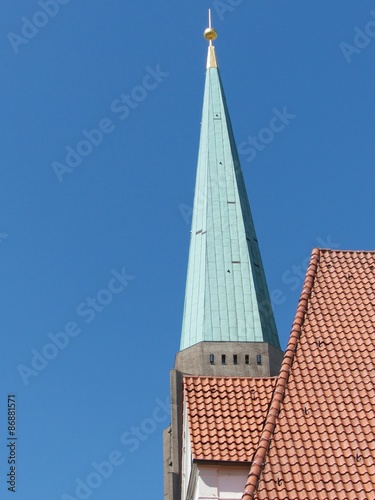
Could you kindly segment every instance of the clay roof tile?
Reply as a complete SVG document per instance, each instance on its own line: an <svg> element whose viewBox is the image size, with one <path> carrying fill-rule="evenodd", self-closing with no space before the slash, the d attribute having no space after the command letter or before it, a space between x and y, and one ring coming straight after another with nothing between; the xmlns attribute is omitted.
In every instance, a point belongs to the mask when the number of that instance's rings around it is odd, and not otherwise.
<svg viewBox="0 0 375 500"><path fill-rule="evenodd" d="M249 462L254 452L267 411L276 380L275 378L253 379L249 378L191 377L185 376L183 380L184 390L184 396L186 401L193 459L198 460L240 461ZM212 405L207 397L201 401L200 394L204 385L209 385L211 394L216 394L221 396L214 396L214 413L211 412ZM200 401L199 406L196 400Z"/></svg>
<svg viewBox="0 0 375 500"><path fill-rule="evenodd" d="M272 438L268 454L262 450L264 466L256 464L252 465L243 499L267 500L273 493L273 498L301 500L309 499L320 500L331 498L346 500L368 499L375 490L375 408L374 404L375 388L375 332L374 328L375 312L374 292L375 288L375 252L365 252L314 250L289 342L294 345L294 358L285 389L285 398L280 407L280 412L271 433ZM280 464L285 464L282 479L279 486L275 482L275 476L280 472ZM310 298L306 290L306 284L312 288ZM307 304L300 306L307 294ZM313 340L318 337L318 344Z"/></svg>
<svg viewBox="0 0 375 500"><path fill-rule="evenodd" d="M324 500L331 498L342 500L368 500L375 490L375 376L375 252L336 251L314 249L311 258L281 369L278 378L255 379L251 378L184 377L184 397L186 401L193 459L252 463L242 500L276 498L280 500Z"/></svg>

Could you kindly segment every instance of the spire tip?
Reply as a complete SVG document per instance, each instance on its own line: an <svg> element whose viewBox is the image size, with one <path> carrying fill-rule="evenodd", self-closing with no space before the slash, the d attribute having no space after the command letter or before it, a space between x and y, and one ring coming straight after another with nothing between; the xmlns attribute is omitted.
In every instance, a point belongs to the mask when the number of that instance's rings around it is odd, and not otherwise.
<svg viewBox="0 0 375 500"><path fill-rule="evenodd" d="M207 28L204 32L204 36L208 41L209 39L211 45L211 43L213 42L211 41L216 39L218 35L216 30L212 28Z"/></svg>
<svg viewBox="0 0 375 500"><path fill-rule="evenodd" d="M216 30L212 28L211 17L211 9L209 9L209 26L204 32L204 36L210 43L211 46L212 44L212 40L214 40L216 39L218 35Z"/></svg>

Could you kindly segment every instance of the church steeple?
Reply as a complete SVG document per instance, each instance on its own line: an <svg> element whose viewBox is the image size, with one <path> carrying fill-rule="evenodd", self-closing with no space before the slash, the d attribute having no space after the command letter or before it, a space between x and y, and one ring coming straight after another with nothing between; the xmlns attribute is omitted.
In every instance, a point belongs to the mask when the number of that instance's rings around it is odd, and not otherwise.
<svg viewBox="0 0 375 500"><path fill-rule="evenodd" d="M196 182L183 322L180 348L183 350L201 342L265 342L280 350L280 346L259 248L231 124L214 48L212 41L218 37L210 22L204 34L209 43Z"/></svg>
<svg viewBox="0 0 375 500"><path fill-rule="evenodd" d="M258 244L220 76L213 41L218 37L210 22L204 36L209 42L194 204L180 351L176 355L174 368L171 372L171 426L164 431L164 454L165 500L182 500L192 498L193 490L189 491L191 476L195 474L189 454L189 430L187 416L187 402L183 390L184 375L213 378L262 377L276 376L279 372L283 356L280 347ZM182 458L185 452L189 458L183 463Z"/></svg>

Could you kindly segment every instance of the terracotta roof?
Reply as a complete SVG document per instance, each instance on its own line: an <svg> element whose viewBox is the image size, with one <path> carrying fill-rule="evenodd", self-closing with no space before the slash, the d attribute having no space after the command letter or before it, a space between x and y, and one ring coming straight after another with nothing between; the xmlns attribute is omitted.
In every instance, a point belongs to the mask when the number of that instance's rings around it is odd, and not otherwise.
<svg viewBox="0 0 375 500"><path fill-rule="evenodd" d="M279 376L275 378L244 378L184 377L184 395L187 407L193 459L215 461L252 462L243 500L263 500L274 498L280 500L372 500L375 496L375 252L332 251L315 249L312 255Z"/></svg>
<svg viewBox="0 0 375 500"><path fill-rule="evenodd" d="M267 412L275 384L277 378L227 378L190 376L184 376L184 396L186 400L193 459L238 462L251 462Z"/></svg>
<svg viewBox="0 0 375 500"><path fill-rule="evenodd" d="M299 500L314 499L368 500L375 497L375 269L375 252L314 250L310 263L291 335L268 415L251 468L243 499L265 500L270 498Z"/></svg>

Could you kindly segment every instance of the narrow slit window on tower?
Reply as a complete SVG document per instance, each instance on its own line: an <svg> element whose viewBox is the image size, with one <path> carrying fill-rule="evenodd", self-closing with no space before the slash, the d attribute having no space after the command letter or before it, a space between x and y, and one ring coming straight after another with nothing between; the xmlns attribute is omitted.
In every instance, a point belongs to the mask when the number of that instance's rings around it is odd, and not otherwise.
<svg viewBox="0 0 375 500"><path fill-rule="evenodd" d="M262 363L262 358L260 354L258 354L256 358L257 360L257 365L261 365Z"/></svg>
<svg viewBox="0 0 375 500"><path fill-rule="evenodd" d="M233 356L233 364L236 365L238 364L238 356L239 355L235 354Z"/></svg>
<svg viewBox="0 0 375 500"><path fill-rule="evenodd" d="M214 362L214 354L210 354L210 364L212 365L216 364Z"/></svg>
<svg viewBox="0 0 375 500"><path fill-rule="evenodd" d="M222 360L222 364L225 365L226 363L226 355L224 354L223 353L221 358Z"/></svg>
<svg viewBox="0 0 375 500"><path fill-rule="evenodd" d="M246 365L250 364L250 362L249 355L245 355L245 363Z"/></svg>

